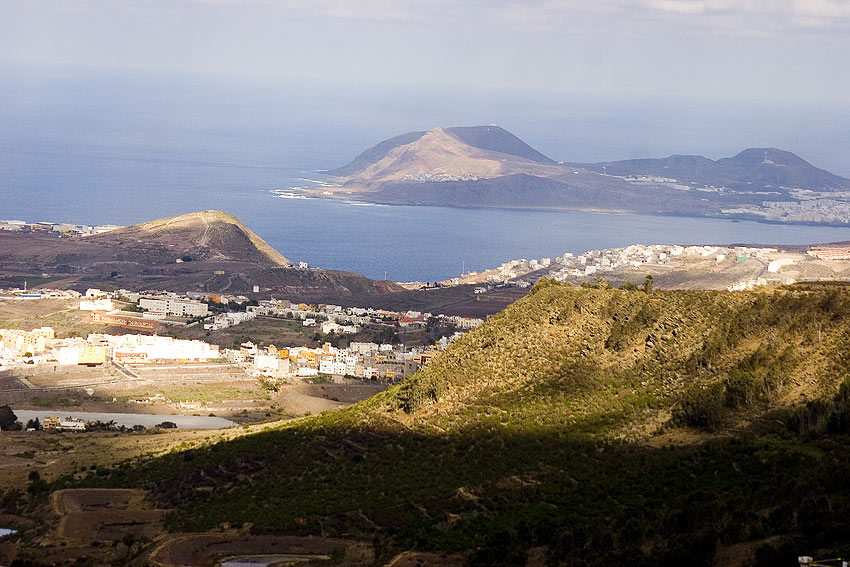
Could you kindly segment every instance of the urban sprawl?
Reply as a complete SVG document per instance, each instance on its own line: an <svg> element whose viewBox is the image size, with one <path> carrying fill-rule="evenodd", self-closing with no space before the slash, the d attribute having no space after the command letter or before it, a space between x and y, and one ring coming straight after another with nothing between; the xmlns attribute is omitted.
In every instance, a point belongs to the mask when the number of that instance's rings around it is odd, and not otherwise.
<svg viewBox="0 0 850 567"><path fill-rule="evenodd" d="M356 334L364 325L383 325L403 329L423 328L428 324L438 323L458 330L455 335L443 337L433 345L409 348L405 345L351 341L346 348L333 347L328 341L320 347L257 345L247 341L237 349L223 349L200 340L190 340L139 333L118 335L92 333L86 337L56 338L52 327L44 327L29 331L17 329L0 329L0 370L27 365L113 365L132 378L134 366L167 361L199 362L226 361L241 366L246 373L264 380L283 380L327 376L394 381L415 371L438 351L446 347L458 333L476 327L483 320L410 311L401 312L329 305L295 304L285 300L271 300L252 302L246 297L209 294L201 301L192 294L182 295L171 293L141 294L125 290L110 293L90 288L85 295L73 291L55 290L8 290L0 298L25 301L53 298L76 299L81 310L90 312L89 322L155 332L161 325L191 326L200 325L211 331L242 323L260 316L290 319L327 335ZM227 309L228 304L241 309L213 314L210 309L211 303L217 309ZM137 309L133 311L115 309L118 303Z"/></svg>

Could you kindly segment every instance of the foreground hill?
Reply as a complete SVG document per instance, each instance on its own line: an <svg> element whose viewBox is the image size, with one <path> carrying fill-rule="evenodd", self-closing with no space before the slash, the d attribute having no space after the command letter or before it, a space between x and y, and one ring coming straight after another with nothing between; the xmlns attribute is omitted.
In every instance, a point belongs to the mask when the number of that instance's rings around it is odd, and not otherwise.
<svg viewBox="0 0 850 567"><path fill-rule="evenodd" d="M544 279L528 295L459 340L423 370L374 398L344 410L284 424L261 433L87 476L86 484L148 488L158 507L174 509L172 530L207 530L238 526L253 533L340 536L371 542L379 560L406 549L460 554L470 565L525 565L528 558L554 565L791 565L799 554L846 554L850 507L850 380L850 295L845 288L785 288L756 293L681 291L652 292L568 287ZM81 481L68 478L55 486Z"/></svg>
<svg viewBox="0 0 850 567"><path fill-rule="evenodd" d="M378 203L473 207L582 210L699 216L753 217L786 222L822 222L842 224L850 223L850 205L844 195L850 188L850 181L817 168L792 153L774 148L749 148L735 156L714 161L698 155L585 164L556 163L504 129L492 126L441 128L399 135L371 147L345 166L330 171L332 184L304 192L315 196L365 200Z"/></svg>
<svg viewBox="0 0 850 567"><path fill-rule="evenodd" d="M294 298L364 296L402 290L395 283L378 282L350 272L295 268L291 262L233 216L220 211L202 211L139 224L97 235L82 237L58 237L52 234L0 232L0 279L14 280L48 278L51 286L84 289L90 287L243 293L250 293L256 285L264 292L278 292Z"/></svg>

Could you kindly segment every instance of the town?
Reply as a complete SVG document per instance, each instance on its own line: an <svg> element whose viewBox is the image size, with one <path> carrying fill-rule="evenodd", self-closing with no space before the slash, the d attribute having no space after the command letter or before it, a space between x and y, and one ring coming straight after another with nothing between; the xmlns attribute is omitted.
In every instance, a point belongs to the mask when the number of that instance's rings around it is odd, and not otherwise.
<svg viewBox="0 0 850 567"><path fill-rule="evenodd" d="M772 247L701 245L652 245L634 244L627 247L589 251L576 255L568 253L552 258L512 260L492 269L468 272L438 284L447 286L474 284L476 293L485 293L491 288L509 285L528 286L541 277L550 277L562 282L578 284L593 282L599 277L620 283L639 283L647 274L660 279L669 278L669 288L681 285L738 291L768 285L787 285L800 281L846 279L850 266L845 261L850 258L850 247L839 245L812 246L806 250L800 249L782 250ZM676 274L687 274L687 281Z"/></svg>
<svg viewBox="0 0 850 567"><path fill-rule="evenodd" d="M65 328L60 334L52 326L0 329L0 379L4 379L2 403L16 402L17 407L61 406L71 400L74 409L190 414L212 412L251 421L274 415L290 415L338 407L369 396L421 368L463 332L477 326L483 320L410 311L399 312L332 305L297 304L279 299L255 301L243 296L180 294L175 293L87 290L85 294L67 290L0 289L0 301L24 308L51 301L67 307L91 331L84 335ZM290 332L275 333L276 340L247 339L230 348L211 342L221 331L259 319ZM300 344L285 344L292 328L303 329ZM180 330L201 333L206 340L170 336ZM442 336L431 342L423 341L430 328L439 328ZM318 404L307 398L320 396L328 403ZM292 387L301 398L292 404ZM378 336L386 341L358 339Z"/></svg>
<svg viewBox="0 0 850 567"><path fill-rule="evenodd" d="M108 224L95 225L75 224L73 222L61 223L45 221L41 221L33 223L21 220L0 220L0 230L5 230L17 232L37 232L52 233L60 236L65 235L73 235L78 236L85 235L98 234L118 229L123 227L118 225Z"/></svg>

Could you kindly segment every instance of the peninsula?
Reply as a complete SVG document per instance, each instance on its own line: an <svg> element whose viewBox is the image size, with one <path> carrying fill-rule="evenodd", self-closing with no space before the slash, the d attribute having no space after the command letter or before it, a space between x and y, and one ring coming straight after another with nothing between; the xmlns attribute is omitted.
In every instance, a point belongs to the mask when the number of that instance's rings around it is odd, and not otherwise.
<svg viewBox="0 0 850 567"><path fill-rule="evenodd" d="M781 222L850 225L850 180L819 169L792 153L774 148L749 148L732 157L714 160L702 156L676 155L660 159L642 159L588 164L556 162L497 125L470 127L434 128L426 132L413 132L390 138L363 152L347 165L326 172L331 178L320 187L299 190L307 196L349 199L386 204L619 212L666 215L727 217Z"/></svg>

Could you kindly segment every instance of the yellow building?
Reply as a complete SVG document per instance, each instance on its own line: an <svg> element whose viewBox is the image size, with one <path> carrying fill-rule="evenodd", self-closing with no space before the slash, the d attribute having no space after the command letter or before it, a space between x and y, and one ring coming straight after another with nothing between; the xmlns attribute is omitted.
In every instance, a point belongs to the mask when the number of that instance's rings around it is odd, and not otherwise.
<svg viewBox="0 0 850 567"><path fill-rule="evenodd" d="M11 353L17 356L22 356L28 352L35 355L44 353L46 340L54 338L54 331L52 327L44 327L31 331L25 331L16 329L6 330L0 330L0 350Z"/></svg>
<svg viewBox="0 0 850 567"><path fill-rule="evenodd" d="M104 364L106 360L107 347L102 345L97 345L85 344L79 346L78 364Z"/></svg>

